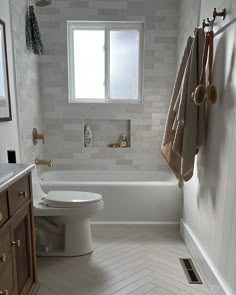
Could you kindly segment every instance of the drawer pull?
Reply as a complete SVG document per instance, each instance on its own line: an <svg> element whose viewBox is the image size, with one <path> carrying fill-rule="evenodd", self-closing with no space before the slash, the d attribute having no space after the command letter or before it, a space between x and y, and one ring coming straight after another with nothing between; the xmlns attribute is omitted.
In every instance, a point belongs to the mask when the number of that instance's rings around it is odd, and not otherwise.
<svg viewBox="0 0 236 295"><path fill-rule="evenodd" d="M3 214L4 213L0 212L0 223L3 219Z"/></svg>
<svg viewBox="0 0 236 295"><path fill-rule="evenodd" d="M21 244L20 240L15 240L17 241L12 241L12 245L17 247L18 249L21 245ZM1 294L0 293L0 295L1 295Z"/></svg>
<svg viewBox="0 0 236 295"><path fill-rule="evenodd" d="M23 191L25 192L19 192L19 197L27 198L28 196L28 195L27 191Z"/></svg>
<svg viewBox="0 0 236 295"><path fill-rule="evenodd" d="M3 265L6 261L6 255L4 254L3 253L0 257L0 261Z"/></svg>
<svg viewBox="0 0 236 295"><path fill-rule="evenodd" d="M0 290L0 295L9 295L9 291L7 290Z"/></svg>

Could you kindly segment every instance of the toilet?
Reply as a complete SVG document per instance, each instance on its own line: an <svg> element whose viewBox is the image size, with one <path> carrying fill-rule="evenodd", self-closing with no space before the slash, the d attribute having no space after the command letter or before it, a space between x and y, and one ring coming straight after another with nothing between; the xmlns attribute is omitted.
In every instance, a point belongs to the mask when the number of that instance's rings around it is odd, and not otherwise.
<svg viewBox="0 0 236 295"><path fill-rule="evenodd" d="M75 191L51 191L47 194L44 193L40 185L36 169L33 170L33 199L34 213L36 218L37 238L37 254L40 256L76 256L85 255L93 252L92 238L90 224L90 219L96 216L99 212L103 210L104 205L103 200L101 195L96 193Z"/></svg>

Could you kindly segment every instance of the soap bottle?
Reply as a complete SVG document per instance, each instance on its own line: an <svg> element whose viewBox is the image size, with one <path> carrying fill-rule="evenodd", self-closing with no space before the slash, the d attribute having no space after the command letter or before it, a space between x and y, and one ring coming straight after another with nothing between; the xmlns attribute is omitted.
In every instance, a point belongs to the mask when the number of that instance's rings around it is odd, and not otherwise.
<svg viewBox="0 0 236 295"><path fill-rule="evenodd" d="M87 125L85 128L84 137L84 143L85 147L91 147L92 145L92 134L91 127Z"/></svg>
<svg viewBox="0 0 236 295"><path fill-rule="evenodd" d="M126 135L124 133L122 136L121 134L120 146L121 148L125 148L128 147L128 140Z"/></svg>

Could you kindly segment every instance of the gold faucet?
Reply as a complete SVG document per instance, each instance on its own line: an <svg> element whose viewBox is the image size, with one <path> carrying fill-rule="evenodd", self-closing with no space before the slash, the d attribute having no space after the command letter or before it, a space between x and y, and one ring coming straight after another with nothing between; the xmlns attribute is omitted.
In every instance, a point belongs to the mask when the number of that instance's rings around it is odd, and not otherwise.
<svg viewBox="0 0 236 295"><path fill-rule="evenodd" d="M32 140L34 145L36 145L38 141L39 140L43 140L43 145L44 143L44 134L42 134L38 133L37 129L35 128L34 127L32 134Z"/></svg>
<svg viewBox="0 0 236 295"><path fill-rule="evenodd" d="M53 167L53 165L52 160L46 160L35 158L35 163L37 166L40 165L45 165L49 167Z"/></svg>

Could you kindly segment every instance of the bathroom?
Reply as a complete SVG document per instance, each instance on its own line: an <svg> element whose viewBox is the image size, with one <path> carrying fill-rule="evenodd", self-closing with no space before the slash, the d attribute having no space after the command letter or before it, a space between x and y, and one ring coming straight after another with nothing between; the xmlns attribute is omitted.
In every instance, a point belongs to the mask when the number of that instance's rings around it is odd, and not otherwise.
<svg viewBox="0 0 236 295"><path fill-rule="evenodd" d="M236 47L236 2L232 0L40 0L0 0L0 25L5 27L5 40L0 33L2 45L0 58L5 57L3 53L6 48L5 69L5 84L9 100L6 118L2 118L2 96L0 83L0 295L31 294L47 295L76 294L82 295L97 294L171 295L176 294L236 294L235 274L236 270L236 183L234 178L236 137L235 105L236 89L235 51ZM180 183L162 155L162 145L175 81L185 50L185 46L189 36L196 36L195 28L202 28L202 22L212 20L214 11L218 13L213 24L204 28L205 32L214 31L213 82L217 90L217 103L207 105L204 129L204 141L195 159L194 171L190 180ZM96 57L92 66L85 68L80 79L88 81L84 88L89 94L95 90L94 77L105 80L101 99L75 99L74 64L71 33L77 25L82 30L103 32L104 49ZM128 92L117 93L118 99L111 99L112 86L111 70L112 63L104 52L111 52L117 46L126 51L133 50L131 55L123 55L131 72L122 81L125 85L131 74L136 80L135 100ZM26 15L29 5L34 8L44 49L44 55L35 54L26 45ZM65 217L60 203L56 209L41 204L43 198L55 203L55 191L70 203L84 200L84 206L67 205ZM137 44L130 37L112 47L112 38L109 32L135 32ZM189 283L189 271L180 263L181 258L191 258L191 264L198 281ZM24 240L17 224L21 218L32 231ZM20 188L18 204L13 202L17 184ZM72 227L73 220L80 217L80 226ZM23 272L24 259L28 261L29 271ZM88 44L86 49L92 56L93 48ZM87 137L85 132L88 126L92 135ZM37 199L36 186L40 194L40 201L36 203ZM12 249L5 250L8 239ZM65 218L70 219L67 231ZM0 79L2 64L0 59Z"/></svg>

